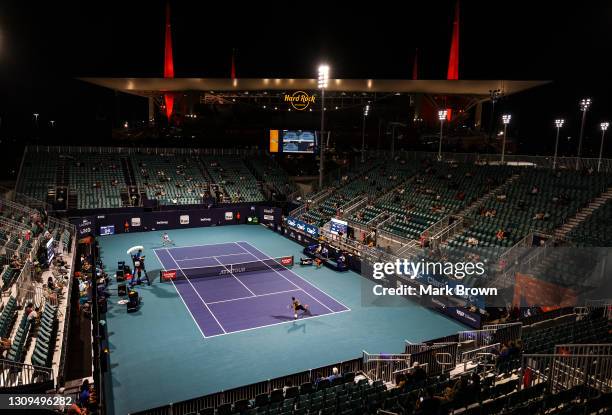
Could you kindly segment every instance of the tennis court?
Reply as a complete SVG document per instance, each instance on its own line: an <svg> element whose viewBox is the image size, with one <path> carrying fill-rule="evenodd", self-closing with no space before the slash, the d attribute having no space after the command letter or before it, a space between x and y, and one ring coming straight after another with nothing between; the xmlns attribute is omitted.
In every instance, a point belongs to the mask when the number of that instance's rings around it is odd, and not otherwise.
<svg viewBox="0 0 612 415"><path fill-rule="evenodd" d="M285 266L290 257L272 258L248 242L237 242L155 249L155 254L163 267L172 277L167 283L173 284L201 333L206 338L265 327L294 321L293 310L288 307L291 302L291 297L295 297L303 304L308 305L309 313L300 315L300 320L314 318L349 311L347 307L310 283Z"/></svg>

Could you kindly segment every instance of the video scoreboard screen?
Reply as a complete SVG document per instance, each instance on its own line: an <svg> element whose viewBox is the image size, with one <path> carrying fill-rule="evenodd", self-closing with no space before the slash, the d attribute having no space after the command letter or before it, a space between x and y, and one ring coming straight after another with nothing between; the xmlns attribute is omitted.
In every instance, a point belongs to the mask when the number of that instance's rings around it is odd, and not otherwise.
<svg viewBox="0 0 612 415"><path fill-rule="evenodd" d="M106 226L101 226L100 229L100 234L101 236L108 235L112 235L115 233L115 229L114 225L110 225Z"/></svg>
<svg viewBox="0 0 612 415"><path fill-rule="evenodd" d="M313 131L293 130L282 130L282 151L285 153L309 153L311 154L315 152L315 134Z"/></svg>
<svg viewBox="0 0 612 415"><path fill-rule="evenodd" d="M348 227L348 223L345 221L340 220L333 218L331 220L330 228L330 232L337 235L341 234L345 236L347 235Z"/></svg>

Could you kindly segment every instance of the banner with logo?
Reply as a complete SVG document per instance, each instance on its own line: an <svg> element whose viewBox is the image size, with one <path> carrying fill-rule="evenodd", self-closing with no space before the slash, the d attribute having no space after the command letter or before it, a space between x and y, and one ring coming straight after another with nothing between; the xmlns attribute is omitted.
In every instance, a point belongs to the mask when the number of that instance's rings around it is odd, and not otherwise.
<svg viewBox="0 0 612 415"><path fill-rule="evenodd" d="M287 217L287 225L292 228L305 233L313 238L318 238L319 233L318 231L318 227L307 223L298 219L291 217Z"/></svg>
<svg viewBox="0 0 612 415"><path fill-rule="evenodd" d="M282 213L282 209L275 207L257 206L257 214L260 223L267 225L273 225L281 223Z"/></svg>

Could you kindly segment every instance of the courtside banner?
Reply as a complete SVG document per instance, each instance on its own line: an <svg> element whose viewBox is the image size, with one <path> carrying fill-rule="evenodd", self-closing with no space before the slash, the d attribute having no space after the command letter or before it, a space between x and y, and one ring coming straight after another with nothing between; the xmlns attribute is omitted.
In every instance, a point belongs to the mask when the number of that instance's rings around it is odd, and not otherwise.
<svg viewBox="0 0 612 415"><path fill-rule="evenodd" d="M289 266L293 266L294 261L294 257L293 256L290 256L286 257L282 257L280 260L280 264L287 267Z"/></svg>
<svg viewBox="0 0 612 415"><path fill-rule="evenodd" d="M286 222L289 227L296 229L307 234L313 238L318 238L319 233L318 232L318 227L314 226L295 218L291 217L287 217Z"/></svg>
<svg viewBox="0 0 612 415"><path fill-rule="evenodd" d="M162 270L161 273L161 281L169 281L176 280L176 270L168 270L166 271Z"/></svg>

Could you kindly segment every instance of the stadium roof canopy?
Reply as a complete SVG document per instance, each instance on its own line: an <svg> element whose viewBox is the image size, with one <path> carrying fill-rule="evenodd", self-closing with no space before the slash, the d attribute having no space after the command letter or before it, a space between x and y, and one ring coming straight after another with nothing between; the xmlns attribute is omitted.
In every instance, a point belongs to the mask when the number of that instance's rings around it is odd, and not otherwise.
<svg viewBox="0 0 612 415"><path fill-rule="evenodd" d="M307 91L317 90L317 79L291 79L269 78L258 79L252 78L236 79L214 78L79 78L80 80L96 85L118 91L145 97L156 97L168 92L175 92L198 91L214 93L252 91L291 91L302 90ZM326 90L331 92L372 93L407 93L437 95L453 95L470 96L474 98L486 99L490 97L490 91L498 90L506 96L549 83L551 81L503 80L386 80L364 79L331 79Z"/></svg>

